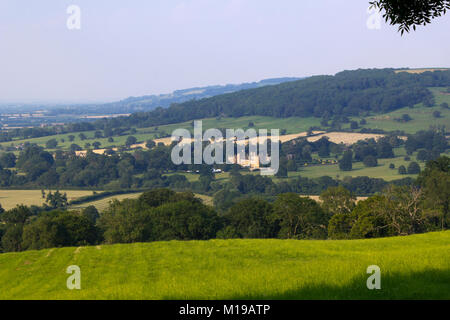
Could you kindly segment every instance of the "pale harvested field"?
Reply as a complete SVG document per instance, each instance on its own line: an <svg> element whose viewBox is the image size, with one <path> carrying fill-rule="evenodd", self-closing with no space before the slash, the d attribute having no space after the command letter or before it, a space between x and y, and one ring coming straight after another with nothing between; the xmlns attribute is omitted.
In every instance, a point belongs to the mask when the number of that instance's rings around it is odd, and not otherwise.
<svg viewBox="0 0 450 320"><path fill-rule="evenodd" d="M369 134L357 133L335 132L329 132L331 133L327 133L312 137L307 138L308 141L313 142L317 141L323 137L328 137L331 142L338 144L342 143L345 144L350 145L355 143L361 140L369 139L373 139L372 138L376 140L384 136L385 135L379 134Z"/></svg>
<svg viewBox="0 0 450 320"><path fill-rule="evenodd" d="M103 155L108 149L94 149L91 151L95 154ZM82 150L80 151L75 151L76 156L81 157L85 157L88 151L86 150ZM116 148L112 148L113 151L118 151L118 149Z"/></svg>
<svg viewBox="0 0 450 320"><path fill-rule="evenodd" d="M40 206L46 201L42 197L41 190L0 190L0 203L3 208L7 210L15 207L21 204L28 206L35 205ZM92 191L86 190L60 190L61 193L67 193L68 201L74 200L83 196L92 195ZM53 189L52 192L56 192ZM44 191L47 193L47 190Z"/></svg>
<svg viewBox="0 0 450 320"><path fill-rule="evenodd" d="M325 133L322 131L313 131L314 136L307 138L309 142L314 142L325 136L329 138L331 142L338 143L351 144L355 143L360 140L371 139L371 138L378 139L385 135L379 134L367 134L357 133L335 132ZM294 134L282 135L279 137L279 141L283 143L303 137L307 137L307 132L302 132ZM172 142L172 137L166 137L164 138L155 139L154 142L157 144L161 142L168 147ZM138 148L147 149L146 143L131 145L131 149L136 149ZM99 149L94 151L94 153L103 154L107 149ZM85 156L86 150L82 151L78 151L76 152L78 156ZM182 141L185 143L192 143L195 139L186 139ZM264 141L266 137L259 137L258 139ZM245 141L248 143L248 140Z"/></svg>
<svg viewBox="0 0 450 320"><path fill-rule="evenodd" d="M342 143L350 145L358 141L372 138L376 140L384 136L385 135L379 134L371 134L339 132L335 132L325 133L322 131L313 131L314 136L308 137L307 140L311 142L315 142L323 137L328 137L331 142L338 144ZM303 137L307 137L307 132L302 132L294 134L283 135L279 137L279 141L283 143ZM168 137L164 138L156 139L153 141L157 144L161 142L168 147L172 142L172 137ZM131 145L131 149L135 149L140 148L147 149L146 143ZM103 154L107 149L99 149L97 150L93 150L94 153ZM79 156L84 156L86 153L85 149L84 151L78 151L75 153ZM183 142L188 144L192 143L195 139L184 139ZM258 137L259 141L263 141L268 137ZM244 142L248 143L249 139ZM255 138L250 140L255 141Z"/></svg>
<svg viewBox="0 0 450 320"><path fill-rule="evenodd" d="M166 144L166 146L171 144L172 142L172 137L168 137L164 138L156 139L154 141L157 145L160 142L164 143L165 146ZM138 146L145 147L145 144L140 144L142 145L136 145Z"/></svg>
<svg viewBox="0 0 450 320"><path fill-rule="evenodd" d="M307 136L307 132L301 132L295 134L281 135L279 138L280 142L283 143L302 137L306 137ZM173 142L172 141L171 137L165 137L167 138L156 139L153 141L157 144L160 142L164 143L166 146L171 144ZM145 144L146 143L142 144L133 145L132 148L136 148L140 147L145 148ZM195 140L191 139L187 139L183 140L185 143L191 143ZM323 133L323 131L313 131L313 134L318 134ZM266 137L258 137L260 138L256 138L264 141ZM253 141L256 139L250 139ZM248 139L247 142L248 144Z"/></svg>
<svg viewBox="0 0 450 320"><path fill-rule="evenodd" d="M307 137L307 132L300 132L302 133L286 135L280 136L280 142L283 143L293 140L294 140L301 137ZM323 133L323 131L313 131L313 134L319 134Z"/></svg>
<svg viewBox="0 0 450 320"><path fill-rule="evenodd" d="M339 143L350 144L356 143L358 141L373 138L377 140L385 135L379 134L371 134L355 133L339 132L321 133L321 131L316 131L312 133L316 135L306 139L311 142L315 142L323 137L328 137L330 141L339 144ZM307 136L307 132L300 132L302 133L292 134L280 136L280 142L284 143L298 138ZM155 140L155 142L162 142L168 145L171 143L171 138L170 137L166 138L160 139ZM191 142L191 140L185 142Z"/></svg>
<svg viewBox="0 0 450 320"><path fill-rule="evenodd" d="M321 202L320 197L316 195L308 195L310 196L305 196L303 197L308 197L318 202ZM357 200L355 201L358 202L364 200L365 200L369 197L356 197Z"/></svg>
<svg viewBox="0 0 450 320"><path fill-rule="evenodd" d="M439 71L446 71L450 69L444 68L424 68L422 69L410 69L400 70L396 70L395 73L405 72L413 74L418 74L430 71L430 72Z"/></svg>

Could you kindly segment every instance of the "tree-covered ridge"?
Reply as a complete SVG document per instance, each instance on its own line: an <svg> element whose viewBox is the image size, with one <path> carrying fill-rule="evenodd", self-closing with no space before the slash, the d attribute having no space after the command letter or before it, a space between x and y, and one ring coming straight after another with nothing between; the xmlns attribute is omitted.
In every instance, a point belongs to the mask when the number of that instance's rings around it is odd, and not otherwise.
<svg viewBox="0 0 450 320"><path fill-rule="evenodd" d="M111 119L99 121L97 125L109 126L114 127L135 125L143 127L187 121L197 119L221 116L236 117L257 115L278 117L282 118L295 116L306 117L312 116L329 119L335 116L347 116L364 115L370 113L384 113L420 103L430 106L434 103L432 94L427 87L450 86L450 71L443 71L427 72L420 74L396 73L394 69L371 69L369 70L345 71L332 76L316 76L299 81L288 82L283 84L236 92L199 100L194 100L179 104L174 104L168 109L160 108L151 112L136 113L126 118Z"/></svg>
<svg viewBox="0 0 450 320"><path fill-rule="evenodd" d="M146 127L177 123L199 119L218 117L267 116L286 118L296 116L322 118L324 124L330 120L337 123L349 116L363 116L388 112L422 103L428 107L433 106L435 102L430 87L450 87L450 70L419 73L397 72L393 69L372 69L368 70L345 71L332 76L317 76L297 81L287 82L277 85L272 85L225 94L199 100L194 100L172 105L168 108L158 108L152 111L135 113L125 117L102 119L92 122L77 122L64 125L47 127L20 128L0 131L0 142L62 134L98 130L105 130L105 137L118 135L132 127Z"/></svg>
<svg viewBox="0 0 450 320"><path fill-rule="evenodd" d="M237 91L256 88L271 85L275 85L286 82L299 80L303 78L296 78L286 77L284 78L275 78L262 80L258 82L236 84L218 85L203 87L197 87L173 91L171 93L155 95L148 95L136 97L129 97L122 100L104 104L67 106L55 108L51 110L51 114L56 115L61 114L90 114L94 113L103 114L109 114L114 113L118 114L131 113L139 111L150 111L160 107L166 108L175 103L182 103L189 100L206 98L226 93L236 92Z"/></svg>

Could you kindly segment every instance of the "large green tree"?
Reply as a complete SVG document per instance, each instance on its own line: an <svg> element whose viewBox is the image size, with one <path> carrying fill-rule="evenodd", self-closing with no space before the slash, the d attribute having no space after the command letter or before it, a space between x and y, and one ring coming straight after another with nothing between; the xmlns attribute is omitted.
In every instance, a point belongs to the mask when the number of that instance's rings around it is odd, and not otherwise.
<svg viewBox="0 0 450 320"><path fill-rule="evenodd" d="M356 197L348 190L342 186L336 187L330 187L320 195L320 199L322 202L322 208L326 211L332 215L341 214L350 214L354 208L356 204Z"/></svg>
<svg viewBox="0 0 450 320"><path fill-rule="evenodd" d="M353 152L350 150L346 150L342 158L339 162L339 166L340 170L345 171L350 171L352 170L352 166Z"/></svg>
<svg viewBox="0 0 450 320"><path fill-rule="evenodd" d="M326 238L327 222L328 222L327 215L316 201L305 197L301 197L294 193L286 193L278 196L274 204L274 214L279 223L281 228L279 234L280 238L296 239L309 238Z"/></svg>
<svg viewBox="0 0 450 320"><path fill-rule="evenodd" d="M431 210L437 210L441 216L440 220L441 230L450 227L450 219L449 215L450 207L450 158L446 156L443 156L434 161L428 161L424 170L419 176L418 182L424 189L426 206Z"/></svg>
<svg viewBox="0 0 450 320"><path fill-rule="evenodd" d="M151 231L152 227L149 210L144 210L142 202L131 199L126 199L120 202L116 198L110 203L109 207L102 212L98 220L98 224L103 233L104 241L109 244L116 243L122 243L145 242L151 240Z"/></svg>
<svg viewBox="0 0 450 320"><path fill-rule="evenodd" d="M164 204L154 209L150 212L152 224L152 230L153 240L207 240L215 237L217 232L222 226L219 218L214 210L210 207L206 206L199 202L195 202L184 200L177 202Z"/></svg>
<svg viewBox="0 0 450 320"><path fill-rule="evenodd" d="M273 209L271 204L264 200L256 199L250 198L252 199L246 199L239 202L232 207L230 209L225 216L228 226L233 230L236 237L243 238L268 238L275 237L277 229L272 220Z"/></svg>

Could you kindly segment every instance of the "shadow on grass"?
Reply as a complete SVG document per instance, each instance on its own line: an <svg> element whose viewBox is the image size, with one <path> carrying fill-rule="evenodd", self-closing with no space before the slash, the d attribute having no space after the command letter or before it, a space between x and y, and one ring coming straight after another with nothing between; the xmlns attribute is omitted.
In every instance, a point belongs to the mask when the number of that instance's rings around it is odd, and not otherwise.
<svg viewBox="0 0 450 320"><path fill-rule="evenodd" d="M381 290L368 290L366 284L369 274L353 279L352 282L344 286L332 286L321 284L310 286L306 286L274 295L269 292L261 294L254 294L234 296L227 295L223 297L218 297L219 299L232 300L392 300L403 300L428 299L445 300L450 299L450 270L443 270L431 269L426 271L407 274L385 274L381 271ZM167 297L167 299L176 299L180 297Z"/></svg>
<svg viewBox="0 0 450 320"><path fill-rule="evenodd" d="M369 274L353 279L351 283L342 287L325 285L309 286L303 287L295 290L287 291L279 295L263 297L259 296L235 297L232 299L272 299L276 300L280 299L285 300L310 299L315 300L330 299L345 300L360 299L362 300L371 299L450 299L450 270L440 270L433 269L422 272L411 273L406 275L401 273L397 274L385 274L381 271L381 290L369 290L366 285Z"/></svg>

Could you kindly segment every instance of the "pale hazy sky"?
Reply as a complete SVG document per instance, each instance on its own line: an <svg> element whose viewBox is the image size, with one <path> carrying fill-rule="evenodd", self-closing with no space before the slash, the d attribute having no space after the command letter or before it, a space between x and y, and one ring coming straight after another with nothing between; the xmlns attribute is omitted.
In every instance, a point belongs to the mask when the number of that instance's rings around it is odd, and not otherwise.
<svg viewBox="0 0 450 320"><path fill-rule="evenodd" d="M382 23L380 30L367 28L368 0L115 0L0 0L0 101L88 101L111 100L147 94L167 93L177 89L208 85L259 81L264 78L337 73L345 69L393 67L450 67L450 14L411 34L401 37L395 28ZM69 5L77 5L81 10L81 30L69 30L65 24L69 16L66 11Z"/></svg>

